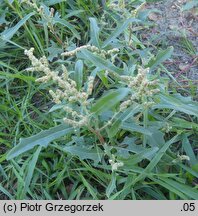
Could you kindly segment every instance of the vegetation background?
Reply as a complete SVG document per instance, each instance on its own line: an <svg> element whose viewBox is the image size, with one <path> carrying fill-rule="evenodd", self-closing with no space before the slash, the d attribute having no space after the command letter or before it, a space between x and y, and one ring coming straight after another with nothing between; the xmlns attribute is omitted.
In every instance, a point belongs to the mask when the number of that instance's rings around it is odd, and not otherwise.
<svg viewBox="0 0 198 216"><path fill-rule="evenodd" d="M197 64L197 1L191 0L187 1L121 0L116 1L84 0L60 0L38 1L0 0L0 137L0 199L122 199L144 200L153 199L157 200L198 199L198 141ZM91 87L87 106L79 101L70 101L66 98L57 98L57 90L61 88L54 79L41 82L35 81L44 75L36 67L25 54L32 46L34 50L34 55L41 62L40 58L45 55L49 63L48 68L60 76L65 73L61 65L65 66L68 74L65 83L70 84L75 81L73 85L81 95ZM88 123L79 124L81 117L88 117ZM88 77L93 77L94 81L92 86ZM130 86L139 76L138 83ZM72 115L73 111L77 112L76 119ZM141 93L137 97L133 97L137 92ZM68 125L68 120L76 120ZM83 48L84 44L91 46ZM68 55L74 49L75 53ZM66 51L66 56L60 55ZM50 90L56 93L54 97Z"/></svg>

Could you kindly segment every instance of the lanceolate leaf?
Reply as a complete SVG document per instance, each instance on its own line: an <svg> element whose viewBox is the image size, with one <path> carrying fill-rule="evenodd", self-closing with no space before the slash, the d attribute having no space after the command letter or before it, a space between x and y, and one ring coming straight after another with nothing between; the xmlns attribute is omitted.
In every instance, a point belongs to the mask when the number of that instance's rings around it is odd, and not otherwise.
<svg viewBox="0 0 198 216"><path fill-rule="evenodd" d="M117 155L118 157L127 158L131 155L129 154L132 153L138 154L144 151L145 151L146 148L141 145L137 145L136 143L136 139L138 138L132 137L127 137L129 136L125 137L121 144L121 146L115 147L114 147L117 151L116 155ZM150 157L144 157L149 160L150 160L153 158L149 156Z"/></svg>
<svg viewBox="0 0 198 216"><path fill-rule="evenodd" d="M140 181L146 177L148 173L150 173L158 163L161 159L164 154L165 154L167 150L170 146L171 145L176 142L180 140L178 135L177 135L172 138L172 139L165 143L165 144L157 153L148 165L140 175L134 180L133 184L138 183L136 182Z"/></svg>
<svg viewBox="0 0 198 216"><path fill-rule="evenodd" d="M152 134L152 136L147 136L148 144L153 147L156 146L160 147L164 145L165 143L164 137L164 133L159 130L156 128L149 128L149 129Z"/></svg>
<svg viewBox="0 0 198 216"><path fill-rule="evenodd" d="M121 126L121 128L127 131L133 132L137 132L150 136L152 136L152 132L150 130L138 125L133 123L129 123L123 122Z"/></svg>
<svg viewBox="0 0 198 216"><path fill-rule="evenodd" d="M127 109L122 113L118 115L115 119L115 120L111 125L111 126L108 131L108 134L110 138L114 137L120 129L121 124L138 112L141 111L141 107L142 106L138 105L133 107L132 106Z"/></svg>
<svg viewBox="0 0 198 216"><path fill-rule="evenodd" d="M188 121L180 118L175 117L173 118L172 119L172 123L170 123L174 126L172 127L182 128L193 129L197 131L198 131L198 125L197 123Z"/></svg>
<svg viewBox="0 0 198 216"><path fill-rule="evenodd" d="M89 148L76 145L71 145L73 146L67 146L63 148L63 151L67 152L75 156L77 156L82 160L86 159L90 159L93 160L95 164L98 164L101 160L103 153L101 149L100 148L96 148L90 149Z"/></svg>
<svg viewBox="0 0 198 216"><path fill-rule="evenodd" d="M110 91L105 95L100 98L93 106L91 110L91 111L99 114L100 113L110 109L113 107L126 97L129 92L130 91L126 88L121 88L119 89Z"/></svg>
<svg viewBox="0 0 198 216"><path fill-rule="evenodd" d="M184 150L188 156L189 156L191 165L193 165L198 164L198 160L197 160L192 148L192 147L189 141L187 136L185 135L183 135L182 145L184 149Z"/></svg>
<svg viewBox="0 0 198 216"><path fill-rule="evenodd" d="M177 190L181 192L187 196L191 199L193 199L197 200L198 198L198 194L197 190L193 189L190 187L184 184L182 184L174 180L167 178L161 177L159 178L167 184L173 187Z"/></svg>
<svg viewBox="0 0 198 216"><path fill-rule="evenodd" d="M7 155L7 160L13 159L14 158L33 148L38 145L45 147L47 147L50 142L60 137L68 134L72 132L74 128L70 127L69 128L66 124L62 124L47 130L41 131L41 132L35 135L28 138L21 138L19 144L14 147Z"/></svg>
<svg viewBox="0 0 198 216"><path fill-rule="evenodd" d="M123 70L117 67L108 60L106 60L99 56L94 54L89 51L85 50L82 50L81 53L82 54L78 56L81 57L86 60L88 60L93 63L92 64L96 66L102 70L107 70L118 73L122 73L123 71Z"/></svg>
<svg viewBox="0 0 198 216"><path fill-rule="evenodd" d="M1 33L1 38L6 40L10 40L19 29L22 25L23 26L28 19L35 14L35 12L31 12L33 13L30 13L27 15L22 19L13 27L7 29Z"/></svg>
<svg viewBox="0 0 198 216"><path fill-rule="evenodd" d="M75 68L74 79L76 82L78 90L80 90L82 86L83 80L83 62L82 60L78 60L75 65Z"/></svg>
<svg viewBox="0 0 198 216"><path fill-rule="evenodd" d="M6 195L10 200L15 199L13 197L8 190L5 189L1 184L0 182L0 191L1 193Z"/></svg>
<svg viewBox="0 0 198 216"><path fill-rule="evenodd" d="M112 193L116 188L116 174L114 171L111 176L111 180L109 184L106 189L106 194L108 198L109 198Z"/></svg>
<svg viewBox="0 0 198 216"><path fill-rule="evenodd" d="M116 135L120 129L121 123L122 123L121 120L117 120L112 124L111 124L110 128L108 130L108 134L109 138L113 138L115 135L116 137Z"/></svg>
<svg viewBox="0 0 198 216"><path fill-rule="evenodd" d="M81 39L81 38L78 32L74 27L74 26L70 24L70 23L63 19L55 17L54 19L54 23L58 23L68 28L73 34L77 39Z"/></svg>
<svg viewBox="0 0 198 216"><path fill-rule="evenodd" d="M39 146L37 150L34 154L32 158L32 159L28 165L28 170L27 175L25 181L24 194L28 189L30 184L33 177L34 169L35 171L36 164L38 160L40 152L42 148L42 146Z"/></svg>
<svg viewBox="0 0 198 216"><path fill-rule="evenodd" d="M198 118L198 111L197 106L198 108L198 104L197 102L193 102L190 98L186 97L182 97L182 96L178 94L171 95L167 95L159 94L160 102L156 105L153 106L154 110L156 108L163 109L165 108L172 109L191 115L197 116Z"/></svg>
<svg viewBox="0 0 198 216"><path fill-rule="evenodd" d="M97 24L97 22L95 18L89 18L90 22L90 27L91 41L93 45L99 48L100 47L99 34L99 30L100 30Z"/></svg>
<svg viewBox="0 0 198 216"><path fill-rule="evenodd" d="M159 51L159 52L156 57L150 60L147 66L148 67L151 69L152 69L166 60L171 57L171 56L173 52L173 47L170 47L165 50Z"/></svg>
<svg viewBox="0 0 198 216"><path fill-rule="evenodd" d="M137 164L142 161L142 160L146 158L147 159L152 159L155 155L159 149L158 147L153 147L155 148L147 148L146 150L146 148L139 153L132 155L131 155L127 158L125 158L121 159L124 164L124 167L122 168L129 168L133 165Z"/></svg>
<svg viewBox="0 0 198 216"><path fill-rule="evenodd" d="M130 18L128 19L122 24L118 26L117 27L112 33L104 42L102 47L104 48L105 47L108 45L114 40L122 33L123 33L123 31L127 28L130 23L135 22L139 22L141 21L135 18Z"/></svg>
<svg viewBox="0 0 198 216"><path fill-rule="evenodd" d="M156 184L156 183L165 188L169 190L167 191L169 191L175 194L179 197L184 200L186 200L189 198L186 196L180 191L176 188L169 184L168 184L165 182L161 180L158 179L160 178L154 178L153 176L149 176L150 179Z"/></svg>

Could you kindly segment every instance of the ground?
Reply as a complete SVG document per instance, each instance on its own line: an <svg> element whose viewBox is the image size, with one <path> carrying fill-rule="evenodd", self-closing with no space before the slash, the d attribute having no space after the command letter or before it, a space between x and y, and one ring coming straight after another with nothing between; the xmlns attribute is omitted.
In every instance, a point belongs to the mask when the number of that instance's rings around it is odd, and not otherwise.
<svg viewBox="0 0 198 216"><path fill-rule="evenodd" d="M183 10L184 5L187 3L187 0L175 0L177 1L169 0L152 3L147 3L145 7L148 9L157 9L158 11L154 12L149 15L149 19L155 22L154 28L150 31L145 32L145 36L150 42L157 46L174 46L174 52L171 60L165 62L167 67L182 84L187 84L187 80L192 80L193 84L197 85L198 81L198 64L197 66L198 58L197 54L198 40L198 15L197 17L198 12L195 8L188 10Z"/></svg>

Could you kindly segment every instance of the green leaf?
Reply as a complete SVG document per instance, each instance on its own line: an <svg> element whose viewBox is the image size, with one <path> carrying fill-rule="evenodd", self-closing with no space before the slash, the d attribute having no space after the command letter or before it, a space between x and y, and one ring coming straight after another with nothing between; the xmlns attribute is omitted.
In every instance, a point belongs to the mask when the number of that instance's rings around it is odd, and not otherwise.
<svg viewBox="0 0 198 216"><path fill-rule="evenodd" d="M76 16L80 18L79 14L83 13L84 12L86 11L79 9L81 10L71 10L71 12L67 13L64 17L64 19L67 19L71 17Z"/></svg>
<svg viewBox="0 0 198 216"><path fill-rule="evenodd" d="M123 112L118 115L115 119L111 125L112 126L108 129L108 133L109 137L110 138L114 137L121 128L122 127L120 127L123 122L124 122L129 118L131 118L135 114L141 111L142 109L140 105L134 105L136 106L131 106Z"/></svg>
<svg viewBox="0 0 198 216"><path fill-rule="evenodd" d="M123 146L127 146L125 147L114 147L117 151L117 153L115 153L116 156L124 158L128 158L131 154L129 153L135 153L136 155L140 154L146 150L146 148L141 145L137 145L136 142L136 138L134 137L125 137L125 138L121 144ZM153 158L152 154L144 154L144 156L147 160L151 160ZM153 147L149 149L155 149L156 151L160 148L156 147Z"/></svg>
<svg viewBox="0 0 198 216"><path fill-rule="evenodd" d="M188 186L189 185L182 184L178 182L177 182L174 180L162 177L160 177L160 179L169 185L173 187L187 196L191 199L198 200L198 191Z"/></svg>
<svg viewBox="0 0 198 216"><path fill-rule="evenodd" d="M97 75L101 80L104 86L108 89L109 87L109 82L107 76L106 77L105 72L103 69L101 72L100 70L97 74Z"/></svg>
<svg viewBox="0 0 198 216"><path fill-rule="evenodd" d="M62 104L56 104L50 108L49 113L52 112L56 111L57 110L61 109L66 105Z"/></svg>
<svg viewBox="0 0 198 216"><path fill-rule="evenodd" d="M89 61L93 63L96 66L102 70L107 70L118 73L122 73L123 71L123 70L117 67L108 60L106 60L99 56L94 54L89 51L84 49L85 50L81 50L81 55L78 54L79 57Z"/></svg>
<svg viewBox="0 0 198 216"><path fill-rule="evenodd" d="M165 143L164 137L164 133L163 133L155 128L149 128L149 129L152 134L152 136L148 136L146 137L148 141L148 144L153 147L157 146L160 147L164 145Z"/></svg>
<svg viewBox="0 0 198 216"><path fill-rule="evenodd" d="M174 49L173 47L170 47L165 50L159 51L156 57L150 60L146 67L149 67L151 70L166 60L171 57L172 54Z"/></svg>
<svg viewBox="0 0 198 216"><path fill-rule="evenodd" d="M123 122L121 126L121 128L127 131L134 132L138 132L142 134L149 135L147 136L152 136L153 133L148 129L133 123L129 123Z"/></svg>
<svg viewBox="0 0 198 216"><path fill-rule="evenodd" d="M53 23L58 23L68 28L73 34L76 38L80 40L81 39L80 35L76 29L75 29L73 25L72 25L68 22L65 20L58 17L54 17L53 21L55 22Z"/></svg>
<svg viewBox="0 0 198 216"><path fill-rule="evenodd" d="M4 40L10 40L19 29L22 25L23 26L28 19L35 14L35 12L31 12L22 19L13 27L9 28L5 30L1 33L1 38Z"/></svg>
<svg viewBox="0 0 198 216"><path fill-rule="evenodd" d="M58 46L55 42L51 41L51 46L47 48L47 50L49 53L49 54L47 59L51 62L54 60L52 59L59 57L57 56L63 52L63 49Z"/></svg>
<svg viewBox="0 0 198 216"><path fill-rule="evenodd" d="M26 191L28 191L29 187L30 184L32 179L36 164L38 160L38 158L42 148L42 146L39 146L37 150L34 154L31 161L29 163L27 168L28 172L26 177L25 180L24 193L25 195Z"/></svg>
<svg viewBox="0 0 198 216"><path fill-rule="evenodd" d="M197 116L198 118L198 111L197 106L198 108L198 103L191 100L192 99L188 97L184 97L179 94L169 95L165 95L161 94L157 96L160 100L160 102L156 105L153 106L153 109L159 108L160 109L168 108L169 109L174 109L174 110L182 112L187 114Z"/></svg>
<svg viewBox="0 0 198 216"><path fill-rule="evenodd" d="M112 193L116 188L116 174L114 171L111 176L111 180L109 184L106 189L106 196L109 198Z"/></svg>
<svg viewBox="0 0 198 216"><path fill-rule="evenodd" d="M187 196L186 196L181 192L171 185L170 185L165 182L151 176L148 177L155 183L157 183L161 186L167 189L168 191L173 193L179 196L181 199L186 200L188 199Z"/></svg>
<svg viewBox="0 0 198 216"><path fill-rule="evenodd" d="M16 74L10 73L6 71L7 72L1 72L0 70L0 75L4 76L2 77L7 77L11 79L13 78L14 79L15 78L23 80L23 81L28 83L29 82L35 82L35 78L30 76L22 75L17 71L16 72L15 70ZM1 61L0 64L1 66Z"/></svg>
<svg viewBox="0 0 198 216"><path fill-rule="evenodd" d="M198 164L198 160L197 160L192 148L192 146L189 141L187 136L185 135L187 134L183 135L182 145L184 149L185 153L186 151L187 156L189 156L191 165L193 165Z"/></svg>
<svg viewBox="0 0 198 216"><path fill-rule="evenodd" d="M2 12L1 11L0 18L0 26L3 24L7 24L10 22L6 21L6 14L7 10Z"/></svg>
<svg viewBox="0 0 198 216"><path fill-rule="evenodd" d="M171 125L174 127L184 128L189 129L193 129L198 131L198 124L193 122L190 122L186 120L180 118L175 117L171 119L173 120L172 121Z"/></svg>
<svg viewBox="0 0 198 216"><path fill-rule="evenodd" d="M146 20L148 17L150 13L156 13L161 14L161 11L157 9L153 8L155 9L145 9L141 11L139 11L138 16L139 19L143 21L147 21Z"/></svg>
<svg viewBox="0 0 198 216"><path fill-rule="evenodd" d="M77 85L78 90L80 90L82 86L83 80L83 62L82 60L78 60L75 65L75 68L74 79Z"/></svg>
<svg viewBox="0 0 198 216"><path fill-rule="evenodd" d="M196 164L191 167L193 168L191 168L187 165L181 164L183 163L178 163L179 166L186 171L187 171L186 175L189 176L190 175L191 176L195 176L193 177L198 178L198 163L196 163Z"/></svg>
<svg viewBox="0 0 198 216"><path fill-rule="evenodd" d="M100 30L97 24L97 22L95 18L89 18L90 22L90 31L91 43L95 46L99 48L100 48L99 33Z"/></svg>
<svg viewBox="0 0 198 216"><path fill-rule="evenodd" d="M116 120L110 127L109 131L108 129L108 134L109 138L113 138L115 135L116 137L116 135L121 128L120 127L122 123L122 121L120 120Z"/></svg>
<svg viewBox="0 0 198 216"><path fill-rule="evenodd" d="M164 154L165 154L167 150L170 146L171 145L181 139L178 139L179 136L177 135L175 136L171 139L172 140L167 141L163 147L157 152L155 156L144 170L134 181L133 184L134 184L139 181L143 179L151 172L161 159Z"/></svg>
<svg viewBox="0 0 198 216"><path fill-rule="evenodd" d="M144 148L144 150L139 153L132 155L131 154L128 158L122 159L122 162L124 162L123 170L125 167L129 168L133 165L135 165L142 161L142 160L147 159L151 159L155 156L159 149L158 147L153 147L155 148Z"/></svg>
<svg viewBox="0 0 198 216"><path fill-rule="evenodd" d="M154 200L167 200L166 196L160 191L160 187L159 189L157 188L152 189L152 186L145 186L142 188L143 192L145 192L150 196L154 198Z"/></svg>
<svg viewBox="0 0 198 216"><path fill-rule="evenodd" d="M79 175L81 178L84 185L87 189L89 193L90 193L94 200L95 200L99 199L97 198L97 194L98 194L95 188L93 188L93 187L84 177L81 173L80 171Z"/></svg>
<svg viewBox="0 0 198 216"><path fill-rule="evenodd" d="M64 151L80 158L82 160L86 159L90 159L94 161L95 164L98 164L100 162L103 155L103 153L101 149L99 148L95 148L91 149L87 147L83 146L75 145L71 145L73 146L67 146L61 149Z"/></svg>
<svg viewBox="0 0 198 216"><path fill-rule="evenodd" d="M122 100L126 97L129 92L129 89L125 88L121 88L119 89L110 91L99 99L97 101L92 107L91 110L91 112L100 113L106 111L110 109L116 105Z"/></svg>
<svg viewBox="0 0 198 216"><path fill-rule="evenodd" d="M130 18L128 19L123 23L120 25L118 25L116 29L112 33L104 42L102 46L102 48L106 47L108 45L113 41L127 28L130 23L135 22L139 22L141 21L135 18Z"/></svg>
<svg viewBox="0 0 198 216"><path fill-rule="evenodd" d="M1 193L5 194L10 200L11 200L15 199L13 197L8 190L4 188L1 184L0 182L0 189Z"/></svg>
<svg viewBox="0 0 198 216"><path fill-rule="evenodd" d="M21 138L19 144L14 147L7 155L7 160L10 160L24 153L38 145L45 147L47 147L50 142L60 137L68 134L72 132L74 128L70 127L69 128L66 124L62 124L47 130L41 131L41 132L28 138Z"/></svg>

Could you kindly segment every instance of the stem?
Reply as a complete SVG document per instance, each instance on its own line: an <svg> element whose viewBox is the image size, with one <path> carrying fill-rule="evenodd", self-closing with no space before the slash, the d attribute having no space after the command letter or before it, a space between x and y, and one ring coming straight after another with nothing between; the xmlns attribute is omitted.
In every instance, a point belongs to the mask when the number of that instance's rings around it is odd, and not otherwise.
<svg viewBox="0 0 198 216"><path fill-rule="evenodd" d="M91 127L88 127L89 130L97 136L101 144L104 144L105 142L104 138L103 137L100 133L99 131L95 130Z"/></svg>
<svg viewBox="0 0 198 216"><path fill-rule="evenodd" d="M105 125L100 128L99 127L99 131L101 131L106 128L106 127L110 125L109 122L110 122L111 124L114 119L119 113L118 111L117 113L116 113L112 116L111 120L108 121Z"/></svg>
<svg viewBox="0 0 198 216"><path fill-rule="evenodd" d="M148 108L146 107L143 113L143 119L144 117L143 121L144 125L144 128L147 128L148 126ZM147 142L147 138L145 134L143 136L143 147L146 147ZM148 98L144 97L143 102L146 103L147 103L147 99Z"/></svg>

